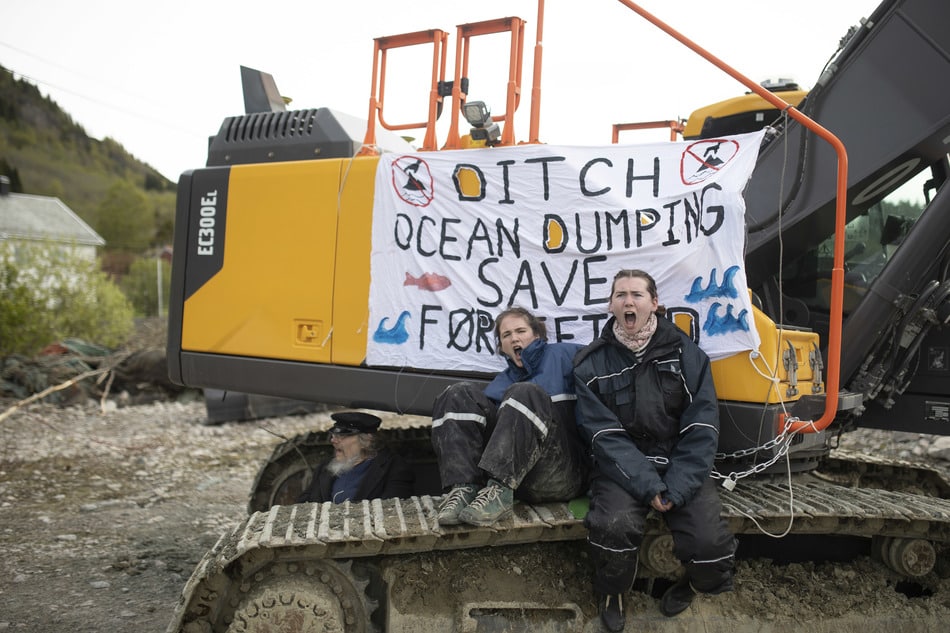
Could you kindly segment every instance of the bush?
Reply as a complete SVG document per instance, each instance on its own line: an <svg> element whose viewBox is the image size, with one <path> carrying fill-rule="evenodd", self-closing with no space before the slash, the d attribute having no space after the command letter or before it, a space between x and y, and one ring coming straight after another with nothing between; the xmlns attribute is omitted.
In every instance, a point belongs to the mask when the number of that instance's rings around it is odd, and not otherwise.
<svg viewBox="0 0 950 633"><path fill-rule="evenodd" d="M155 259L137 259L131 263L128 273L121 281L121 288L133 306L137 316L165 316L158 313L158 273ZM161 267L162 295L162 304L163 311L167 311L170 290L171 266L165 261L159 259Z"/></svg>
<svg viewBox="0 0 950 633"><path fill-rule="evenodd" d="M14 353L34 355L47 345L68 338L77 338L109 347L117 347L126 342L133 329L133 308L118 287L99 269L96 261L90 261L67 249L7 243L0 244L0 356Z"/></svg>

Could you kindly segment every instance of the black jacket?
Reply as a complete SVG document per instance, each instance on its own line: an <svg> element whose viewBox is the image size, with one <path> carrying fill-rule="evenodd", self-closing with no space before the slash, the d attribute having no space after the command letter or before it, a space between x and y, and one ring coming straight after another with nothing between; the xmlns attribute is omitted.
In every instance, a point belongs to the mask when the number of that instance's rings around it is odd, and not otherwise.
<svg viewBox="0 0 950 633"><path fill-rule="evenodd" d="M579 353L575 360L576 419L581 435L588 441L597 470L621 485L633 497L647 505L660 492L677 507L690 500L711 472L718 443L719 426L718 405L708 356L668 319L659 317L657 329L640 358L616 339L613 333L614 317L607 322L600 337Z"/></svg>
<svg viewBox="0 0 950 633"><path fill-rule="evenodd" d="M410 466L400 457L383 447L372 460L364 476L352 501L379 498L407 498L413 495L414 474ZM297 502L319 502L332 501L332 488L335 477L326 470L329 459L316 467L310 487L298 497Z"/></svg>

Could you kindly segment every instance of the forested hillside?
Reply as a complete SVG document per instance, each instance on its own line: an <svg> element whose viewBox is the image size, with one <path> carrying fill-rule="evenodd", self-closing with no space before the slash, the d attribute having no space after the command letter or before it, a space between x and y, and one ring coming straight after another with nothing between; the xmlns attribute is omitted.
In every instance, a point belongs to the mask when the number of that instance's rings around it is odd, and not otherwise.
<svg viewBox="0 0 950 633"><path fill-rule="evenodd" d="M170 244L173 230L176 185L150 166L128 153L121 144L109 138L99 140L89 137L82 126L76 122L53 101L43 96L34 84L15 78L9 70L0 65L0 174L10 177L13 192L55 196L72 209L107 240L106 255L124 253L118 259L128 263L132 257L154 247Z"/></svg>

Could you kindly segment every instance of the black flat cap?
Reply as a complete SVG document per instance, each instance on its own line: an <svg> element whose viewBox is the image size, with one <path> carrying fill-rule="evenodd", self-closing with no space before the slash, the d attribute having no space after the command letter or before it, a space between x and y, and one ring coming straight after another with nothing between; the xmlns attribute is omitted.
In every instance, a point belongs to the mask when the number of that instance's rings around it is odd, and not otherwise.
<svg viewBox="0 0 950 633"><path fill-rule="evenodd" d="M346 411L342 412L331 413L331 418L335 423L330 432L344 435L358 433L375 433L381 424L382 420L378 417L374 415L357 411Z"/></svg>

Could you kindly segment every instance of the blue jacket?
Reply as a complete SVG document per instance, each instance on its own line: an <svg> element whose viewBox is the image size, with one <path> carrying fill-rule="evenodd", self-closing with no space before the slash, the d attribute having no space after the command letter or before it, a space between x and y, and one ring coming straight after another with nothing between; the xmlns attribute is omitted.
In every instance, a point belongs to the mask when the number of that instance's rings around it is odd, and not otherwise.
<svg viewBox="0 0 950 633"><path fill-rule="evenodd" d="M519 382L530 382L542 387L555 403L565 400L574 400L573 358L582 349L582 345L571 343L548 343L543 339L536 339L522 351L521 358L524 367L519 367L507 358L507 368L498 374L485 389L486 396L497 403L501 401L506 390L513 384Z"/></svg>
<svg viewBox="0 0 950 633"><path fill-rule="evenodd" d="M577 356L575 371L577 401L575 416L581 435L588 441L597 469L645 505L661 493L677 507L687 503L709 477L718 445L719 424L718 405L708 356L676 326L666 318L658 318L658 329L640 358L614 338L612 317L606 324L600 337Z"/></svg>

